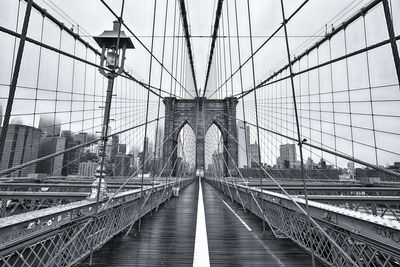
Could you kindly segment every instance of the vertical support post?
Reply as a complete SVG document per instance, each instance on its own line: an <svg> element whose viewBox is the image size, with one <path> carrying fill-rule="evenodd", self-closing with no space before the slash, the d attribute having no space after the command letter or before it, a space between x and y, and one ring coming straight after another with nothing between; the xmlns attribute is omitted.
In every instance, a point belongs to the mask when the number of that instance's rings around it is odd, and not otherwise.
<svg viewBox="0 0 400 267"><path fill-rule="evenodd" d="M400 58L398 48L396 42L396 41L392 18L389 5L388 0L382 0L383 9L384 9L385 16L387 27L389 37L394 61L398 80L398 81L400 85Z"/></svg>
<svg viewBox="0 0 400 267"><path fill-rule="evenodd" d="M284 5L283 0L281 0L281 9L282 13L283 25L285 37L287 57L288 59L288 64L290 75L290 79L292 91L293 104L295 113L296 125L297 134L299 150L300 155L301 171L301 176L303 183L305 197L306 209L309 227L309 238L312 238L311 232L312 230L311 223L311 219L309 211L308 198L307 188L306 185L304 171L303 150L302 148L303 142L301 138L299 118L298 115L297 104L293 77L294 77L293 73L292 64L290 56L290 50L288 38L287 27L287 20L285 16ZM312 262L312 266L315 267L315 259L313 246L313 242L311 241L310 251L311 251Z"/></svg>
<svg viewBox="0 0 400 267"><path fill-rule="evenodd" d="M0 136L0 162L1 162L3 154L4 147L11 115L14 99L20 71L20 68L22 60L25 44L28 29L30 18L32 8L33 0L28 0L27 3L21 35L18 49L12 79L10 86L7 104L5 113L4 120Z"/></svg>

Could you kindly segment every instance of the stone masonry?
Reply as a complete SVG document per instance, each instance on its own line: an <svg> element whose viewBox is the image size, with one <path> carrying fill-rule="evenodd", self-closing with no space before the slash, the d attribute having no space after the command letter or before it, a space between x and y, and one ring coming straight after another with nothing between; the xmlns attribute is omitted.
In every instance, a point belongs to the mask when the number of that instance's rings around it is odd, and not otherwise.
<svg viewBox="0 0 400 267"><path fill-rule="evenodd" d="M225 147L223 155L232 176L237 173L235 164L237 164L238 152L237 138L236 119L236 106L238 101L235 97L231 97L223 99L208 99L204 98L186 99L179 99L172 97L168 97L164 99L166 120L165 120L164 141L172 134L171 138L166 141L163 146L163 160L164 164L168 160L178 141L180 131L187 123L193 130L196 137L196 169L205 168L204 142L205 136L210 126L214 124L218 127L222 134L223 140ZM169 175L177 156L177 151L175 150L162 175ZM228 169L224 171L228 176ZM174 169L173 175L176 174ZM232 135L230 136L227 131Z"/></svg>

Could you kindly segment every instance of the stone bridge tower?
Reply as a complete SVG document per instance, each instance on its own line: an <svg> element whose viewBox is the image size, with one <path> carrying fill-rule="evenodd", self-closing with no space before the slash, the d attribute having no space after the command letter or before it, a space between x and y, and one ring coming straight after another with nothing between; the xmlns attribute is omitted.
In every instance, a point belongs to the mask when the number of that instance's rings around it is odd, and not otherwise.
<svg viewBox="0 0 400 267"><path fill-rule="evenodd" d="M235 165L238 163L238 145L235 139L237 140L236 118L236 106L238 102L237 98L233 97L229 97L224 99L208 99L204 98L186 99L179 99L172 97L168 97L163 100L165 107L165 120L164 141L172 134L171 138L166 141L163 146L163 165L168 160L178 141L180 130L187 124L192 128L196 138L196 169L201 168L205 168L205 154L204 145L205 135L210 126L214 124L218 127L222 135L223 141L227 151L224 148L223 156L232 175L237 173ZM177 156L177 151L175 150L162 175L169 175ZM225 169L225 173L228 174L227 169ZM227 130L232 136L228 135ZM172 174L175 175L175 169Z"/></svg>

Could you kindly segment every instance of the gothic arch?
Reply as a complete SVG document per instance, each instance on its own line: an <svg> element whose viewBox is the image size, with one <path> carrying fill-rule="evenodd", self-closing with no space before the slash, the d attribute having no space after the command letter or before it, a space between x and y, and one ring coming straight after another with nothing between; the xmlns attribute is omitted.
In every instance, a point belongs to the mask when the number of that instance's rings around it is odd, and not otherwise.
<svg viewBox="0 0 400 267"><path fill-rule="evenodd" d="M211 125L215 124L222 133L225 146L230 155L228 160L227 152L223 155L232 174L236 172L237 156L238 146L236 142L237 133L236 132L236 106L238 102L235 97L231 97L223 99L207 99L203 98L185 99L179 99L172 97L168 97L163 100L165 107L164 141L165 140L163 148L163 162L168 164L163 175L170 173L172 167L177 157L173 150L178 138L180 130L187 124L192 128L196 138L196 168L204 168L205 161L204 148L204 143L205 135ZM173 138L167 139L174 130ZM173 153L170 162L166 162L171 154ZM225 132L229 131L229 135Z"/></svg>

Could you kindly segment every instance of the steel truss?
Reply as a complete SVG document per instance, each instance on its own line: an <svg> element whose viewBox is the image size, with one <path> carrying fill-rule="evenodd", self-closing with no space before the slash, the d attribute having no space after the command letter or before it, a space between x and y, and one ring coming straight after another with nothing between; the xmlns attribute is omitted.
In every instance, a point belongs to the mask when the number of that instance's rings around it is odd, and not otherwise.
<svg viewBox="0 0 400 267"><path fill-rule="evenodd" d="M159 185L144 190L144 196L139 190L121 193L114 198L108 207L104 209L95 216L95 202L86 200L59 207L54 207L43 213L38 213L46 210L32 212L27 216L5 222L0 222L0 266L70 266L76 264L91 253L91 244L95 244L93 250L98 249L113 237L131 225L140 218L170 198L173 187L178 185L182 188L190 184L194 179L186 179L184 180L171 182L165 185ZM104 205L107 200L103 200L99 204Z"/></svg>
<svg viewBox="0 0 400 267"><path fill-rule="evenodd" d="M328 204L310 205L310 214L321 226L324 230L351 258L358 266L399 266L400 260L399 249L400 231L398 222L393 222L393 225L385 225L385 222L381 221L377 218L374 223L368 218L362 218L367 216L360 213L356 216L354 211L343 212L338 207L323 208ZM271 225L278 231L309 252L313 251L316 257L325 263L330 266L353 266L338 250L315 226L308 223L307 217L298 210L284 195L265 191L261 195L261 190L240 185L236 185L237 191L234 184L221 181L217 182L208 178L207 181L227 195L231 196L226 188L231 188L230 192L235 192L232 196L235 201L244 205L247 209L260 218L267 217ZM264 198L264 214L260 211L251 194L255 195L258 203Z"/></svg>

